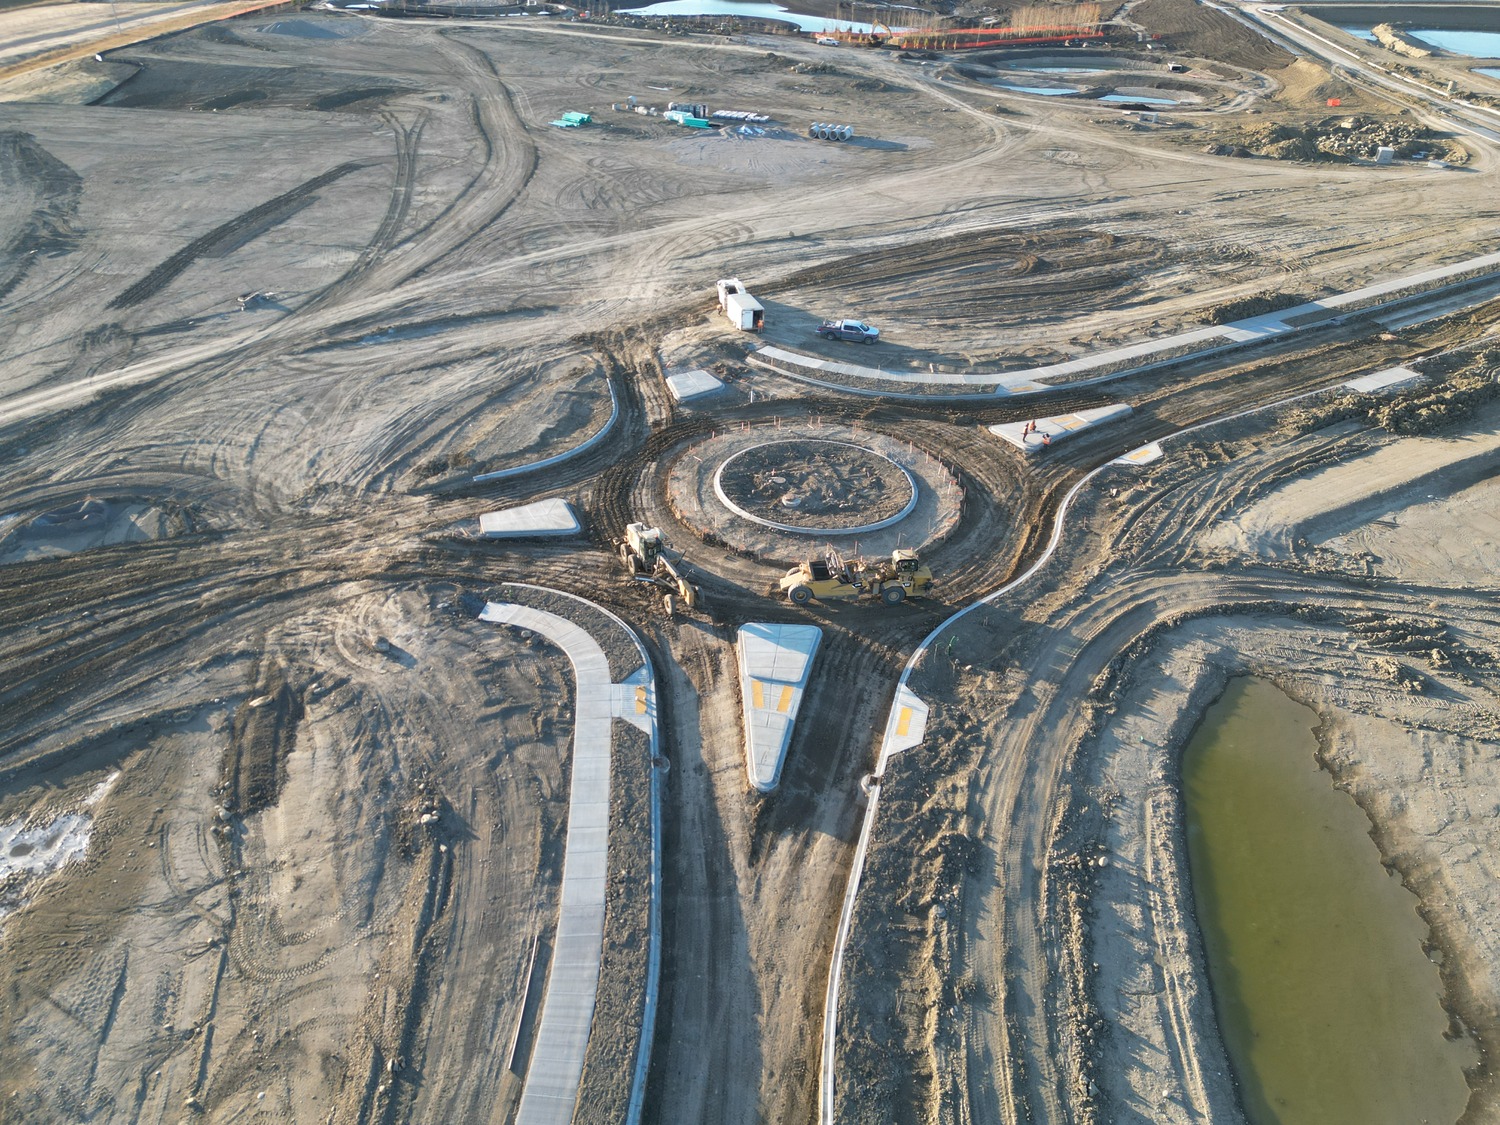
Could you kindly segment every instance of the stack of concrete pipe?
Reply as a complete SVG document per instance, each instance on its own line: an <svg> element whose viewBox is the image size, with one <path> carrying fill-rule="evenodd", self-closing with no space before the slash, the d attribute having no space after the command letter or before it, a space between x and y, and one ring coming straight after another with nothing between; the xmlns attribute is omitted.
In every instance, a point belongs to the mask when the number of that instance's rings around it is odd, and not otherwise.
<svg viewBox="0 0 1500 1125"><path fill-rule="evenodd" d="M810 136L819 139L835 141L847 141L853 136L853 127L848 125L841 125L815 122L811 124L808 131Z"/></svg>

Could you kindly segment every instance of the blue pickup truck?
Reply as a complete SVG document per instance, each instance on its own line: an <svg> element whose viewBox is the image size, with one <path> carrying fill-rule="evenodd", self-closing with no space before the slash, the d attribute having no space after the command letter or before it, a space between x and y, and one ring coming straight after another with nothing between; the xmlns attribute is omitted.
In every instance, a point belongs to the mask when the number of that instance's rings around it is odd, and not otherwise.
<svg viewBox="0 0 1500 1125"><path fill-rule="evenodd" d="M878 329L855 320L845 319L833 321L823 321L817 330L819 336L829 339L834 339L871 344L877 343L881 335Z"/></svg>

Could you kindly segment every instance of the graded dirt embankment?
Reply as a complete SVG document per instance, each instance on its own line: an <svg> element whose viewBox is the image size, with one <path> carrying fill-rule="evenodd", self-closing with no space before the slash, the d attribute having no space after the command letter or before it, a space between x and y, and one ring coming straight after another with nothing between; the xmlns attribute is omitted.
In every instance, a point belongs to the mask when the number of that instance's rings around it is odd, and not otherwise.
<svg viewBox="0 0 1500 1125"><path fill-rule="evenodd" d="M1500 843L1489 829L1492 748L1500 734L1500 617L1451 560L1473 550L1489 519L1469 494L1473 474L1445 478L1433 468L1492 444L1493 405L1469 422L1410 439L1343 423L1287 439L1272 433L1169 446L1167 458L1144 472L1113 470L1082 496L1056 572L959 623L919 667L911 686L934 706L924 746L892 761L848 967L840 1106L845 1120L884 1121L893 1103L912 1121L1066 1114L1103 1122L1149 1111L1152 1121L1241 1120L1229 1062L1218 1037L1187 880L1177 756L1199 715L1230 675L1268 675L1323 716L1321 760L1369 813L1376 842L1416 895L1442 960L1446 1007L1489 1058L1499 1034L1489 918L1495 905L1483 861ZM1422 535L1402 534L1400 555L1373 561L1359 548L1363 528L1395 541L1410 512ZM1494 1074L1480 1066L1464 1121L1488 1120L1495 1102ZM1345 480L1343 497L1320 512L1305 501L1319 478ZM1231 522L1294 533L1226 537ZM915 1063L898 1071L877 1064L897 1051Z"/></svg>
<svg viewBox="0 0 1500 1125"><path fill-rule="evenodd" d="M1131 18L1152 33L1160 35L1166 47L1195 57L1213 60L1254 71L1276 71L1293 63L1296 56L1267 39L1226 12L1194 3L1190 0L1145 0L1130 10Z"/></svg>
<svg viewBox="0 0 1500 1125"><path fill-rule="evenodd" d="M250 2L208 3L167 7L151 3L128 3L112 6L108 18L92 12L81 20L78 9L55 3L0 4L0 26L4 27L9 48L0 52L0 82L39 73L49 68L221 20L296 7L288 0L254 0Z"/></svg>

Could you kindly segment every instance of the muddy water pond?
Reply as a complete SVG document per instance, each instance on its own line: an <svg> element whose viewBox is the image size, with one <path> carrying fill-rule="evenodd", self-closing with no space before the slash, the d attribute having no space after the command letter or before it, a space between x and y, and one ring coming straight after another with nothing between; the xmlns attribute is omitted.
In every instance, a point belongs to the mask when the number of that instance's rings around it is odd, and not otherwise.
<svg viewBox="0 0 1500 1125"><path fill-rule="evenodd" d="M1417 914L1415 897L1383 866L1365 814L1315 760L1317 715L1264 679L1233 680L1222 698L1209 709L1183 755L1189 863L1218 1017L1252 1125L1435 1125L1457 1121L1469 1096L1463 1070L1478 1056L1467 1038L1452 1038L1437 967L1423 951L1428 929Z"/></svg>

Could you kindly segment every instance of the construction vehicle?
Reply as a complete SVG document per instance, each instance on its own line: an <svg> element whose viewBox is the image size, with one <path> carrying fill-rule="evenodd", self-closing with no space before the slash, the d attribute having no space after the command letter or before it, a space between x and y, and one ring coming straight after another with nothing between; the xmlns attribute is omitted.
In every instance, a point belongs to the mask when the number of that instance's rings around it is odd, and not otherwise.
<svg viewBox="0 0 1500 1125"><path fill-rule="evenodd" d="M862 343L869 345L877 343L880 338L880 330L862 322L850 319L843 319L834 321L822 321L817 330L819 337Z"/></svg>
<svg viewBox="0 0 1500 1125"><path fill-rule="evenodd" d="M746 331L760 331L764 326L764 308L748 291L737 277L717 281L718 303L731 323L738 329Z"/></svg>
<svg viewBox="0 0 1500 1125"><path fill-rule="evenodd" d="M635 581L651 583L667 591L667 604L670 613L674 596L685 609L694 610L699 604L699 589L688 581L679 567L666 555L667 545L661 531L638 522L627 525L625 538L617 540L617 553Z"/></svg>
<svg viewBox="0 0 1500 1125"><path fill-rule="evenodd" d="M856 599L866 595L878 598L886 606L898 605L908 597L925 596L933 582L931 570L921 562L916 552L908 549L896 549L888 559L865 560L859 559L846 560L838 551L830 548L823 558L809 560L788 571L780 581L780 588L794 604L803 605L815 598L822 600Z"/></svg>

